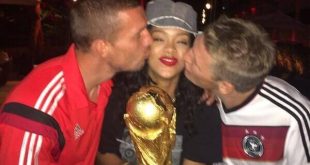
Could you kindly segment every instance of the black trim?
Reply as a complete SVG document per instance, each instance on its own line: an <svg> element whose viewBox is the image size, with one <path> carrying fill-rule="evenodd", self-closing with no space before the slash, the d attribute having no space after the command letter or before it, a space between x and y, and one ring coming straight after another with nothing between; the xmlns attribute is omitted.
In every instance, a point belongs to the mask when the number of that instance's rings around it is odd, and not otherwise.
<svg viewBox="0 0 310 165"><path fill-rule="evenodd" d="M310 121L310 113L305 106L290 95L279 88L278 88L274 86L269 83L266 82L265 84L275 90L276 90L290 99L297 104L302 107L302 108L306 113Z"/></svg>
<svg viewBox="0 0 310 165"><path fill-rule="evenodd" d="M43 124L49 126L53 128L57 131L58 135L58 140L60 147L61 151L64 147L65 143L65 139L60 127L57 121L51 116L41 111L29 106L19 103L15 102L11 102L4 105L2 113L3 112L14 114Z"/></svg>
<svg viewBox="0 0 310 165"><path fill-rule="evenodd" d="M289 98L289 100L299 105L302 109L300 109L294 105L290 102L283 98L279 96L278 98L280 99L292 107L301 115L304 122L305 122L305 126L308 133L309 135L310 133L310 129L309 125L307 121L307 116L309 121L310 121L310 113L307 109L303 104L299 102L291 96L286 93L278 88L268 83L266 83L266 85L275 90L279 92ZM273 92L264 87L262 88L265 90L276 97L278 96ZM304 111L307 115L306 117L303 112L300 111ZM310 140L310 135L309 137L309 142Z"/></svg>
<svg viewBox="0 0 310 165"><path fill-rule="evenodd" d="M302 121L303 120L305 122L305 126L308 133L308 136L310 136L310 131L308 123L306 117L301 111L301 110L294 105L286 99L280 96L263 86L262 89L266 91L268 93L284 102L296 110L301 117L302 117L302 120L299 117L287 107L278 102L274 99L268 96L260 91L259 94L269 100L273 103L278 106L282 109L288 113L293 117L294 117L298 124L301 135L302 141L308 162L310 162L310 157L309 150L307 146L307 143L305 138L305 134L304 130L302 126ZM299 102L291 96L290 96L286 93L278 88L268 83L265 83L266 85L279 92L287 97L293 102L294 102L300 106L301 106L304 111L308 114L307 109Z"/></svg>
<svg viewBox="0 0 310 165"><path fill-rule="evenodd" d="M262 86L262 83L261 83L256 87L255 91L252 92L242 103L231 108L227 108L224 104L225 103L222 103L223 109L225 113L230 113L238 110L246 105L252 101L256 96L259 92Z"/></svg>

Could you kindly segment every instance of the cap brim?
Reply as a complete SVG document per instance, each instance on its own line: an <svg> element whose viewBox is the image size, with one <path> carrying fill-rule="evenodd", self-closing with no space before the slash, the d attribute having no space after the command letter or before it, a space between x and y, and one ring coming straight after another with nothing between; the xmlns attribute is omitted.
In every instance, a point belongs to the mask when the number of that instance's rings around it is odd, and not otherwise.
<svg viewBox="0 0 310 165"><path fill-rule="evenodd" d="M193 30L186 24L178 20L172 19L163 19L159 20L153 21L148 21L148 24L156 27L167 28L174 28L183 30L192 34L195 35L197 34L197 32Z"/></svg>

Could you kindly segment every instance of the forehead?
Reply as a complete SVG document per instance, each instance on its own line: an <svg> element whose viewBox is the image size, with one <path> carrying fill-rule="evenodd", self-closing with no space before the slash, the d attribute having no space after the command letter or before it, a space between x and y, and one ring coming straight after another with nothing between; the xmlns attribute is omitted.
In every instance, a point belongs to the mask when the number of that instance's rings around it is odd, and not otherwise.
<svg viewBox="0 0 310 165"><path fill-rule="evenodd" d="M118 15L119 17L125 19L122 21L124 21L128 20L127 21L131 20L133 21L139 19L144 19L142 20L146 21L146 17L143 9L141 6L138 6L136 7L125 9L124 9L118 12Z"/></svg>
<svg viewBox="0 0 310 165"><path fill-rule="evenodd" d="M118 13L118 16L120 20L119 23L120 21L119 27L128 32L133 31L142 31L146 26L146 21L147 23L146 17L144 11L142 7L136 7L134 8L126 9Z"/></svg>
<svg viewBox="0 0 310 165"><path fill-rule="evenodd" d="M159 33L175 34L180 35L189 35L189 33L181 29L180 29L173 27L158 27L154 26L151 28L151 32L154 33L158 32Z"/></svg>

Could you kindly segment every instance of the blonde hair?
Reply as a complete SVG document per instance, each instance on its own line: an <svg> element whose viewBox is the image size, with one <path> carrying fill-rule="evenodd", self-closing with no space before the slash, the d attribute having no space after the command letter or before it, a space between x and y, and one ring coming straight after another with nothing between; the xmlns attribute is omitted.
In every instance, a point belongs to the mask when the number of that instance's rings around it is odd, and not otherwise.
<svg viewBox="0 0 310 165"><path fill-rule="evenodd" d="M233 84L238 92L242 92L246 91L260 84L270 71L274 64L274 58L275 50L273 42L269 38L266 32L251 22L235 18L228 18L224 16L219 19L208 26L204 30L204 44L214 61L211 65L211 69L215 80L225 80Z"/></svg>

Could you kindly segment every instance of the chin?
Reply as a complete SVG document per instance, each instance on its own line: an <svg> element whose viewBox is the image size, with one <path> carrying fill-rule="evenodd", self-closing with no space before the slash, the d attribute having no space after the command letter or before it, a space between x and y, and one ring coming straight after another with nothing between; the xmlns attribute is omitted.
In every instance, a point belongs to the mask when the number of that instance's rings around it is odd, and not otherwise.
<svg viewBox="0 0 310 165"><path fill-rule="evenodd" d="M164 79L170 80L175 79L175 78L180 76L180 74L168 74L170 75L166 74L168 75L162 75L161 77Z"/></svg>
<svg viewBox="0 0 310 165"><path fill-rule="evenodd" d="M138 71L142 69L144 65L144 63L138 65L134 65L136 66L132 68L127 70L128 71Z"/></svg>

